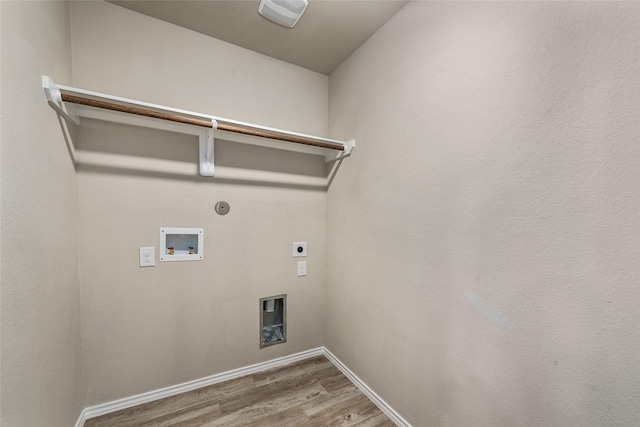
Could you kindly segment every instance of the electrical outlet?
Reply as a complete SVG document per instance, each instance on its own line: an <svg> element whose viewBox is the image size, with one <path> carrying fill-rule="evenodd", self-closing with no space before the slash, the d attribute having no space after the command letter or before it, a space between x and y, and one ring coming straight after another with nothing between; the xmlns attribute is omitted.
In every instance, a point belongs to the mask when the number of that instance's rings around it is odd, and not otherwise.
<svg viewBox="0 0 640 427"><path fill-rule="evenodd" d="M307 242L294 242L293 245L293 257L306 257L307 255Z"/></svg>
<svg viewBox="0 0 640 427"><path fill-rule="evenodd" d="M307 268L306 261L299 261L298 264L298 277L306 276L307 274Z"/></svg>
<svg viewBox="0 0 640 427"><path fill-rule="evenodd" d="M155 266L155 252L154 247L139 247L139 263L140 267L151 267Z"/></svg>

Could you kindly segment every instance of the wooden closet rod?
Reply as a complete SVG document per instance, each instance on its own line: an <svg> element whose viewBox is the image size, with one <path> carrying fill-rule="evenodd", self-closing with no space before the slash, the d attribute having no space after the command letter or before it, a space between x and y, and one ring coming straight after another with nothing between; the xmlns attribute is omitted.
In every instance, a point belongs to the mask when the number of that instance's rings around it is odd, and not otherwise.
<svg viewBox="0 0 640 427"><path fill-rule="evenodd" d="M146 109L131 106L123 105L61 93L61 101L82 105L110 110L170 121L198 126L212 128L211 121L183 116L175 114L164 113ZM276 133L237 126L218 122L217 129L220 130L273 139L283 141L325 148L342 151L346 150L342 144L336 144L308 139L294 136L284 135Z"/></svg>

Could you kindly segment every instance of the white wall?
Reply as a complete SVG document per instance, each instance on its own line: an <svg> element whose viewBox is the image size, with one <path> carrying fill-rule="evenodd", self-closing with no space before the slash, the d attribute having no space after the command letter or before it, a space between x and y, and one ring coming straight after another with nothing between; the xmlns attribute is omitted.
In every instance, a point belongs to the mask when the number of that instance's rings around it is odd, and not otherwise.
<svg viewBox="0 0 640 427"><path fill-rule="evenodd" d="M357 138L357 154L345 161L329 192L326 346L415 426L491 426L557 425L568 426L640 425L640 282L640 195L639 191L640 7L637 3L540 2L411 2L330 76L330 133L333 138Z"/></svg>
<svg viewBox="0 0 640 427"><path fill-rule="evenodd" d="M0 5L1 23L1 141L1 307L2 311L1 410L0 424L4 426L68 426L74 424L82 409L80 347L80 311L77 249L76 182L74 167L55 113L46 104L41 86L41 75L46 74L64 84L71 84L71 50L69 8L68 2L22 2L2 1Z"/></svg>
<svg viewBox="0 0 640 427"><path fill-rule="evenodd" d="M86 406L93 405L313 348L323 344L326 225L326 192L315 185L327 178L323 160L295 153L221 143L216 143L216 178L201 178L197 172L197 139L165 132L86 121L78 137L78 172L83 361ZM328 77L296 67L104 2L73 2L71 7L74 85L78 87L259 124L319 135L327 134ZM159 263L153 268L138 268L138 246L155 246L158 251L159 227L205 227L205 259L201 262ZM288 294L288 343L259 350L259 297ZM292 252L293 241L308 241L308 277L298 278ZM227 200L231 206L230 214L218 217L213 208L218 200ZM282 185L264 184L277 179Z"/></svg>

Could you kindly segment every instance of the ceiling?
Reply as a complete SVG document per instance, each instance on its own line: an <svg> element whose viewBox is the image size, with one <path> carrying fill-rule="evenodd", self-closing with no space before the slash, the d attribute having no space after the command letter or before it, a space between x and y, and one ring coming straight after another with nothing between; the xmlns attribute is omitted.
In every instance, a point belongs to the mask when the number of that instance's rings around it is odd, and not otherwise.
<svg viewBox="0 0 640 427"><path fill-rule="evenodd" d="M259 0L167 0L161 1L107 0L125 8L264 54L323 74L329 74L408 2L408 0L310 0L308 8L296 26L292 29L280 26L259 15L258 10Z"/></svg>

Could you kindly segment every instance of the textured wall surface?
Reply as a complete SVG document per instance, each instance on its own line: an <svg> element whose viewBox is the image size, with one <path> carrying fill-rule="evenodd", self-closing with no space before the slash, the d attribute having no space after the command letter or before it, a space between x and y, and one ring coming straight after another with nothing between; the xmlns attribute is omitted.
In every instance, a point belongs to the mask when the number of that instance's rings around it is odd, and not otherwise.
<svg viewBox="0 0 640 427"><path fill-rule="evenodd" d="M2 66L1 95L1 272L2 349L1 354L1 411L0 424L7 427L30 426L68 426L74 424L82 408L80 358L80 311L77 260L76 178L72 161L55 114L46 103L41 86L41 75L46 74L62 83L71 84L71 46L68 2L20 2L2 1L0 5Z"/></svg>
<svg viewBox="0 0 640 427"><path fill-rule="evenodd" d="M324 304L326 217L326 192L310 186L326 174L323 160L295 153L232 144L216 143L216 179L198 177L197 171L197 138L140 128L86 121L78 138L78 175L83 354L86 406L179 383L320 346L324 336ZM74 84L79 87L230 118L314 134L327 134L328 77L277 61L107 3L77 2L71 6ZM155 246L158 252L159 227L205 227L204 261L157 263L155 268L138 268L138 246ZM259 297L288 294L288 343L259 350ZM308 241L308 277L298 278L292 252L293 241ZM228 200L232 209L226 217L215 214L214 205L218 200ZM265 180L280 180L284 185L264 184Z"/></svg>
<svg viewBox="0 0 640 427"><path fill-rule="evenodd" d="M2 2L0 7L2 60L1 235L1 422L3 426L73 425L83 406L88 406L289 354L324 344L415 426L640 425L640 289L640 128L640 6L636 3L410 3L328 78L101 2L39 2ZM314 187L325 178L323 163L304 155L222 143L216 144L217 178L198 178L196 138L87 120L77 136L78 180L58 124L39 87L42 73L64 84L297 131L323 135L359 141L355 155L343 163L328 195ZM156 268L138 268L138 246L157 246L160 226L205 227L205 261L188 263L157 263ZM281 293L289 294L289 343L258 350L258 298ZM290 242L309 241L309 277L297 279ZM229 200L232 212L223 218L212 211L217 200Z"/></svg>
<svg viewBox="0 0 640 427"><path fill-rule="evenodd" d="M358 139L356 154L344 163L329 192L328 211L326 346L415 426L591 426L640 424L640 195L639 191L640 7L638 3L549 2L451 3L413 2L404 8L330 76L330 136Z"/></svg>

